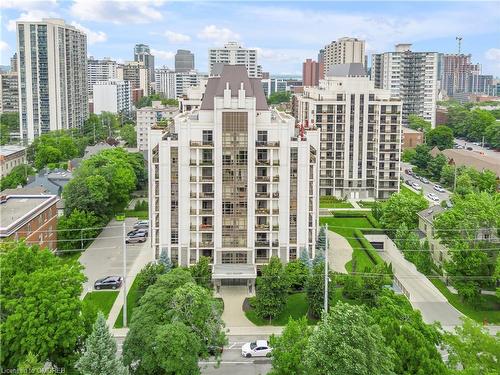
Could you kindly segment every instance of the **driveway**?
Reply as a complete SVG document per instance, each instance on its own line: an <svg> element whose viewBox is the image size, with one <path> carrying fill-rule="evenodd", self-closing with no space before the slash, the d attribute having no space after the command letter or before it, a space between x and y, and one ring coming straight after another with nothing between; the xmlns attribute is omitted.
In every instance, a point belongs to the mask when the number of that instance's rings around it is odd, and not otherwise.
<svg viewBox="0 0 500 375"><path fill-rule="evenodd" d="M328 254L329 266L331 270L336 272L343 273L348 273L344 265L352 259L352 255L353 251L352 246L348 242L346 238L335 232L328 230L328 236L329 252Z"/></svg>
<svg viewBox="0 0 500 375"><path fill-rule="evenodd" d="M87 293L93 290L94 282L98 279L110 275L123 276L123 230L122 223L112 219L101 233L79 258L80 263L85 267L84 272L88 280L84 284L84 288L82 298ZM127 257L126 261L128 274L134 263L142 252L147 257L152 257L152 252L148 241L143 244L127 244ZM133 224L138 220L135 218L126 218L125 223L127 232L132 230Z"/></svg>
<svg viewBox="0 0 500 375"><path fill-rule="evenodd" d="M370 241L384 242L384 250L378 252L385 261L392 264L395 279L399 280L403 288L409 295L407 295L412 306L421 311L423 319L426 323L440 322L444 329L450 330L461 323L460 317L464 315L454 308L434 285L430 282L428 278L417 270L414 264L406 260L402 254L391 240L385 235L364 235Z"/></svg>

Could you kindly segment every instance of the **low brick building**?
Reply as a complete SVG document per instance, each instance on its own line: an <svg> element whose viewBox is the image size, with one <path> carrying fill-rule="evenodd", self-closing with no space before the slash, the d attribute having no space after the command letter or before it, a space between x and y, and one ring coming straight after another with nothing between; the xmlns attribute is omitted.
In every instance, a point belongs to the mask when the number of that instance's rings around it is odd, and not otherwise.
<svg viewBox="0 0 500 375"><path fill-rule="evenodd" d="M4 146L0 146L0 178L7 176L12 170L14 168L19 165L26 164L27 160L26 147L15 145L6 145Z"/></svg>
<svg viewBox="0 0 500 375"><path fill-rule="evenodd" d="M56 195L2 195L0 198L0 241L16 240L25 239L26 243L31 245L36 244L43 248L48 248L52 250L57 250L57 203L59 199Z"/></svg>
<svg viewBox="0 0 500 375"><path fill-rule="evenodd" d="M417 146L423 144L424 140L423 133L419 131L411 129L407 127L403 126L402 130L403 134L403 150L415 148Z"/></svg>

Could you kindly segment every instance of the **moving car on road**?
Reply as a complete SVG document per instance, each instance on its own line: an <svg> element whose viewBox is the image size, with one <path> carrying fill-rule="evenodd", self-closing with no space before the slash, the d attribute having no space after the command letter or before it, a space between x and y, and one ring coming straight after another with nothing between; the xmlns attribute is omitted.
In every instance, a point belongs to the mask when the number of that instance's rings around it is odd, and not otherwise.
<svg viewBox="0 0 500 375"><path fill-rule="evenodd" d="M433 201L438 202L440 200L438 196L432 193L428 193L426 196Z"/></svg>
<svg viewBox="0 0 500 375"><path fill-rule="evenodd" d="M124 279L120 276L107 276L107 277L100 279L96 280L94 284L94 288L97 290L104 289L112 289L114 290L120 288L123 280Z"/></svg>
<svg viewBox="0 0 500 375"><path fill-rule="evenodd" d="M271 354L272 350L267 341L268 340L255 340L257 341L247 343L242 346L242 356L247 358L256 357L265 357Z"/></svg>
<svg viewBox="0 0 500 375"><path fill-rule="evenodd" d="M438 185L434 185L434 190L435 190L439 192L444 193L445 191L445 190L442 186Z"/></svg>

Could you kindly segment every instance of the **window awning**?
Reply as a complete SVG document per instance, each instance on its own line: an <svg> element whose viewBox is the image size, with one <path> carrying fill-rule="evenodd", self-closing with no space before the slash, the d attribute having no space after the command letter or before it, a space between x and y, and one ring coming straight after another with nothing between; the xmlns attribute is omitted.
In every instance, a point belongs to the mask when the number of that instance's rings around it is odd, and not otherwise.
<svg viewBox="0 0 500 375"><path fill-rule="evenodd" d="M213 266L212 275L212 279L256 279L256 269L255 265L249 264L217 264Z"/></svg>

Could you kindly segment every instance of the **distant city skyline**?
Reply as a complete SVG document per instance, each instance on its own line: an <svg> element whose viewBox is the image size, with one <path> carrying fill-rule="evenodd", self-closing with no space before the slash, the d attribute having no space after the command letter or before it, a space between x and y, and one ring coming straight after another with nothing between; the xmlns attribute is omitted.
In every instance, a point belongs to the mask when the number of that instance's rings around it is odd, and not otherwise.
<svg viewBox="0 0 500 375"><path fill-rule="evenodd" d="M58 17L86 32L88 37L88 54L97 58L110 57L120 62L133 60L133 46L138 43L149 44L157 67L165 65L173 69L176 49L189 49L195 54L196 70L208 72L208 48L220 47L227 41L238 41L245 47L258 49L258 62L264 70L276 74L301 75L303 61L307 58L316 59L318 51L333 40L345 36L366 40L366 54L392 51L395 43L413 43L413 51L427 51L449 53L457 53L456 35L462 37L462 53L472 54L472 63L481 63L483 73L500 77L500 44L499 40L500 8L497 2L266 2L168 2L161 0L124 1L96 0L44 0L4 0L0 5L2 21L0 45L1 65L8 65L16 47L15 20L39 20L45 17Z"/></svg>

